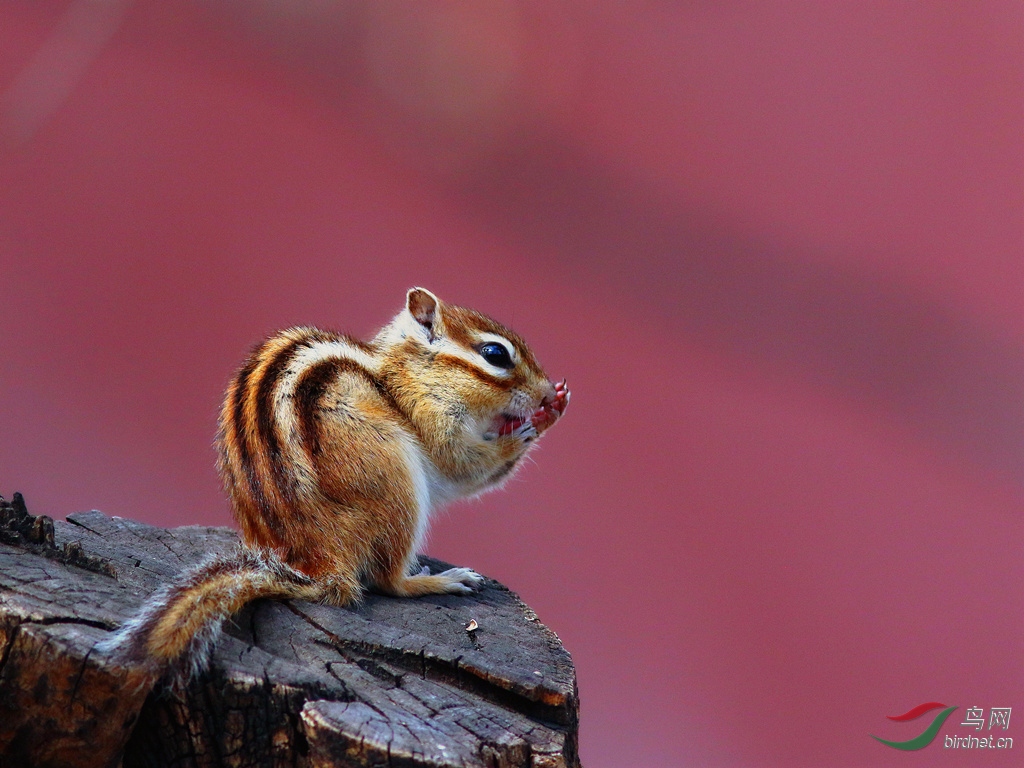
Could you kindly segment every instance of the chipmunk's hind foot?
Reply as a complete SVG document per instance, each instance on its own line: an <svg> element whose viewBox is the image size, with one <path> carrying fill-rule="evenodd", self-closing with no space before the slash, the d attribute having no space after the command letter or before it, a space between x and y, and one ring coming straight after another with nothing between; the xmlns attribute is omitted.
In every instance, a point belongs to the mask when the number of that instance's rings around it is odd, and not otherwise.
<svg viewBox="0 0 1024 768"><path fill-rule="evenodd" d="M431 574L425 566L419 573L412 575L402 575L385 583L378 583L378 589L387 594L403 597L412 597L435 594L451 594L468 595L482 587L485 578L468 568L452 568L437 574Z"/></svg>

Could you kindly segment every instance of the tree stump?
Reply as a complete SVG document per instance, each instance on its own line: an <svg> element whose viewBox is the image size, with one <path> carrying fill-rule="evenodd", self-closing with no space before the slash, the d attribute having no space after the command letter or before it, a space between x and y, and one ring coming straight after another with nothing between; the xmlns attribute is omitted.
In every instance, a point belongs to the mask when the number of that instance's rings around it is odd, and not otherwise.
<svg viewBox="0 0 1024 768"><path fill-rule="evenodd" d="M242 766L535 767L577 766L578 697L572 660L557 638L514 593L491 579L477 595L396 599L371 594L356 608L339 608L299 601L257 601L227 623L208 671L180 692L171 691L147 671L119 665L95 646L137 611L148 596L187 567L237 544L231 529L194 526L164 529L93 512L70 515L67 522L29 515L19 494L10 503L0 497L0 766L212 766ZM420 558L435 571L449 566L429 558Z"/></svg>

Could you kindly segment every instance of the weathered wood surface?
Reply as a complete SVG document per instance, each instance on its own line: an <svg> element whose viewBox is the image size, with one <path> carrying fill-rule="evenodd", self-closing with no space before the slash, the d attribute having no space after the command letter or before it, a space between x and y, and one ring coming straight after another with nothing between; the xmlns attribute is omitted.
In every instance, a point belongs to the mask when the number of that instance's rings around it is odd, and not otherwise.
<svg viewBox="0 0 1024 768"><path fill-rule="evenodd" d="M0 499L0 767L17 766L150 766L387 766L391 768L422 766L577 766L578 701L572 661L557 639L515 595L492 579L474 597L440 596L403 600L371 595L357 608L338 608L302 602L258 601L228 623L208 672L179 694L171 693L141 670L119 666L95 646L137 610L149 594L210 553L226 551L237 543L233 530L193 526L167 530L93 512L71 515L66 522L29 516L17 494L13 503ZM435 570L446 564L423 558ZM479 628L465 631L471 619Z"/></svg>

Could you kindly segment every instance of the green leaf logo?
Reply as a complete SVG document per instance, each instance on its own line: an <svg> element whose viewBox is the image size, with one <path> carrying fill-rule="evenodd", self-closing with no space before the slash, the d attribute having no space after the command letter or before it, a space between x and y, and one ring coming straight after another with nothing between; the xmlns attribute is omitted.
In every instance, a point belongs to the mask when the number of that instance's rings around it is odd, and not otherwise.
<svg viewBox="0 0 1024 768"><path fill-rule="evenodd" d="M876 736L871 736L881 743L892 748L905 751L912 751L921 749L929 745L935 738L945 721L958 707L953 705L939 713L925 731L915 738L900 742L886 740ZM924 713L946 705L936 702L932 702L915 707L901 716L888 716L892 720L902 722L915 719Z"/></svg>

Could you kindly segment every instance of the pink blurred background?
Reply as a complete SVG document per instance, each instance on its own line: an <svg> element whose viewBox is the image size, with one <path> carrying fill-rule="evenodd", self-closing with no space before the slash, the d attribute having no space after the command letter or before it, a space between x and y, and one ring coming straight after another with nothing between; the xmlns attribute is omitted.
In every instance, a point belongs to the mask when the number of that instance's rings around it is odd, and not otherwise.
<svg viewBox="0 0 1024 768"><path fill-rule="evenodd" d="M400 308L406 288L417 284L509 323L527 337L552 376L568 378L575 396L569 414L505 491L457 507L435 520L429 552L496 577L522 594L574 653L582 701L581 752L586 766L1018 766L1024 742L1024 36L1021 3L424 3L253 1L8 0L0 9L0 493L24 492L31 511L59 516L90 508L162 525L231 523L213 468L212 438L221 390L249 347L271 329L308 322L368 336ZM1016 750L944 750L943 734L979 735L958 725L967 706L1016 708L1008 730ZM917 753L896 752L869 738L912 739L928 724L885 720L927 700L960 706L934 744Z"/></svg>

